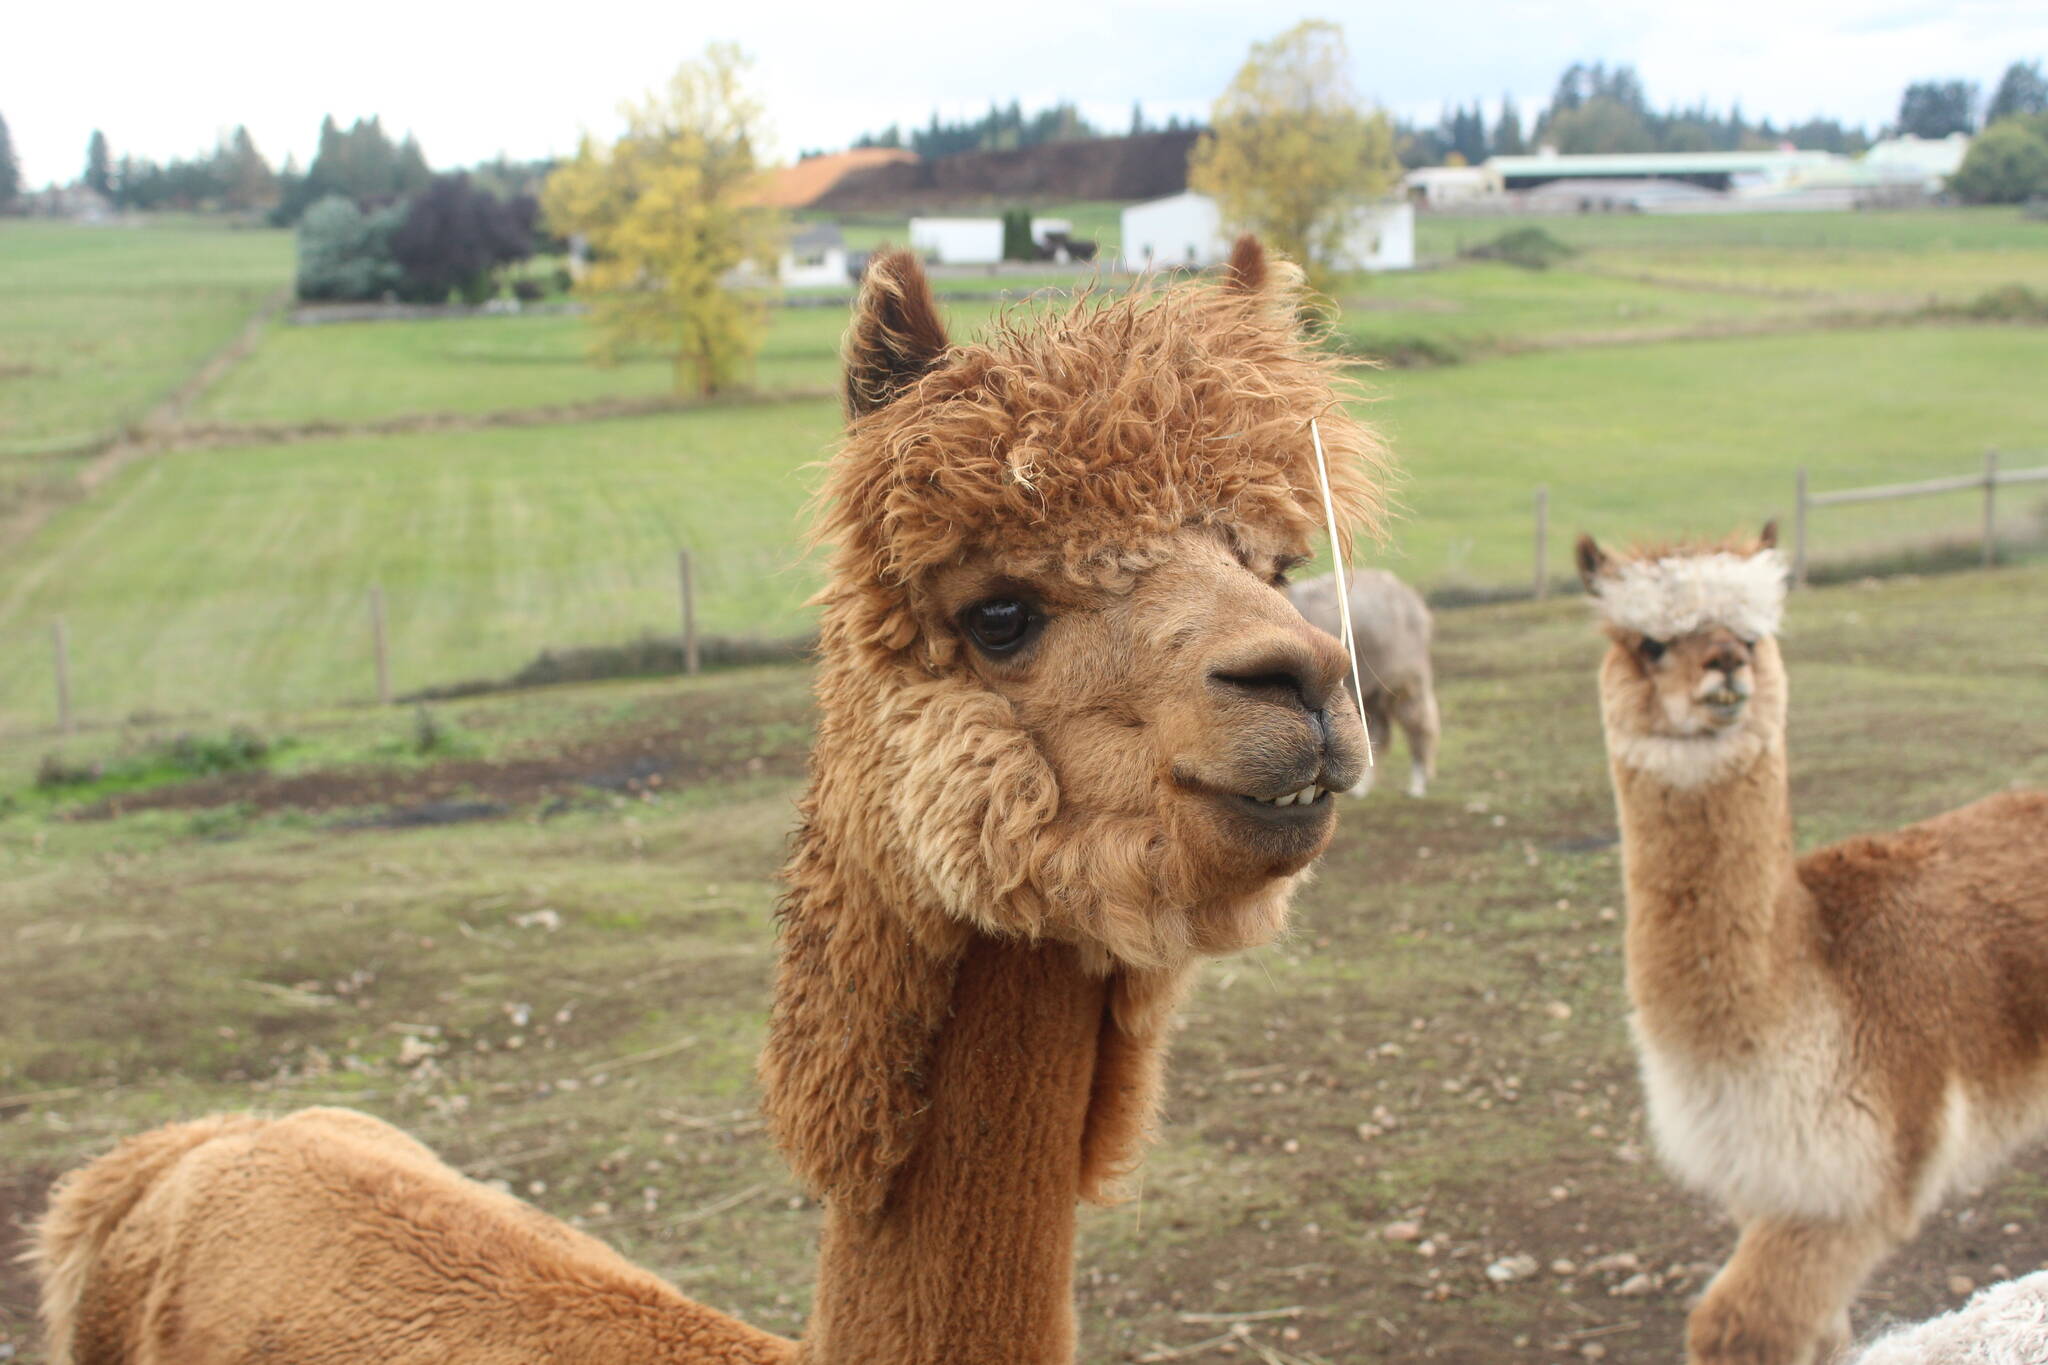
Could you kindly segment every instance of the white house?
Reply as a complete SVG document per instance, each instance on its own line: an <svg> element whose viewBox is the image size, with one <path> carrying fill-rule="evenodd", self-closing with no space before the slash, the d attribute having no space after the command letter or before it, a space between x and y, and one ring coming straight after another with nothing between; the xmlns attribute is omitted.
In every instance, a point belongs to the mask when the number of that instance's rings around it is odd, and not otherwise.
<svg viewBox="0 0 2048 1365"><path fill-rule="evenodd" d="M934 264L998 264L1003 258L1003 224L999 218L913 218L909 220L910 247Z"/></svg>
<svg viewBox="0 0 2048 1365"><path fill-rule="evenodd" d="M1124 209L1121 219L1121 265L1124 270L1209 266L1225 260L1229 249L1214 199L1191 191ZM1414 266L1414 207L1405 201L1375 203L1360 212L1339 258L1326 263L1339 270L1406 270Z"/></svg>
<svg viewBox="0 0 2048 1365"><path fill-rule="evenodd" d="M1223 240L1218 207L1212 198L1189 190L1173 196L1126 207L1121 214L1121 265L1127 271L1177 267L1200 267L1218 263L1227 257L1228 244Z"/></svg>
<svg viewBox="0 0 2048 1365"><path fill-rule="evenodd" d="M849 285L851 278L848 267L848 255L843 236L838 226L828 223L816 223L806 227L788 240L781 253L778 268L778 279L784 287L819 285Z"/></svg>

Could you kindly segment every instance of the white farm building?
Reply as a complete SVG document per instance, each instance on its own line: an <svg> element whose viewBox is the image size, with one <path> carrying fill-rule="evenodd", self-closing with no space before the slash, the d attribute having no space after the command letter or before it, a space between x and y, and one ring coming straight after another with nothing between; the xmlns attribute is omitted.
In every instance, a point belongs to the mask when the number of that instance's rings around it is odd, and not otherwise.
<svg viewBox="0 0 2048 1365"><path fill-rule="evenodd" d="M1000 263L1003 258L1003 224L999 218L934 218L914 217L909 220L908 232L911 249L931 263L951 265Z"/></svg>
<svg viewBox="0 0 2048 1365"><path fill-rule="evenodd" d="M1214 265L1227 258L1230 242L1226 240L1217 203L1208 196L1190 191L1126 208L1121 215L1121 265L1126 271ZM1359 214L1340 260L1326 262L1335 269L1381 271L1414 268L1414 207L1403 200L1371 204Z"/></svg>

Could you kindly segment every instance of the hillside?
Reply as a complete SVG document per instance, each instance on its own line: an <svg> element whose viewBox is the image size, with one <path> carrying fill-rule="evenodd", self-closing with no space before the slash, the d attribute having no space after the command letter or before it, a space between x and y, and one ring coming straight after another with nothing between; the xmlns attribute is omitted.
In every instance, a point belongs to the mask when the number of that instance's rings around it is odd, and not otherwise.
<svg viewBox="0 0 2048 1365"><path fill-rule="evenodd" d="M969 153L932 160L901 161L860 167L840 178L810 207L838 210L869 210L886 206L946 205L974 199L1031 198L1041 200L1142 200L1168 196L1186 188L1187 157L1199 134L1195 130L1141 134L1136 136L1055 142L1016 150Z"/></svg>

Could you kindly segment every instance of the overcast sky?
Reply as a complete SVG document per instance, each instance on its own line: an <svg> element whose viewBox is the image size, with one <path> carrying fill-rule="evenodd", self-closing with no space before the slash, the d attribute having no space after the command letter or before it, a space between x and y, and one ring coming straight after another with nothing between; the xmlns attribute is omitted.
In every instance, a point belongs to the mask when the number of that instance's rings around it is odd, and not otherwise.
<svg viewBox="0 0 2048 1365"><path fill-rule="evenodd" d="M0 104L30 185L78 176L91 130L104 129L114 149L162 160L210 147L218 130L245 122L271 161L310 158L321 118L379 114L393 134L413 131L436 167L570 151L582 131L611 132L620 100L660 85L678 62L723 39L750 52L780 154L843 146L859 132L1020 99L1027 110L1065 98L1105 125L1125 126L1134 99L1153 117L1202 115L1255 41L1306 17L1332 18L1346 28L1361 90L1408 118L1434 118L1444 103L1515 96L1527 115L1545 101L1562 67L1574 60L1634 63L1654 104L1739 102L1747 115L1794 121L1819 112L1875 127L1895 113L1900 90L1913 79L1967 77L1990 89L2009 62L2048 56L2048 0L1723 0L1708 6L1661 0L1466 0L1330 5L1302 10L1215 0L1131 0L1047 6L988 4L976 0L804 3L799 0L608 0L536 6L354 0L346 3L78 1L13 5L0 35Z"/></svg>

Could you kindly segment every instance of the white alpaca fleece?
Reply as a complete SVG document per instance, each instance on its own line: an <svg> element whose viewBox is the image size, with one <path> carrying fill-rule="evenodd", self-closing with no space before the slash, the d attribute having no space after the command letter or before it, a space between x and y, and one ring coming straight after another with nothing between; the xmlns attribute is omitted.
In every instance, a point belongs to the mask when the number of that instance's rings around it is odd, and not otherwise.
<svg viewBox="0 0 2048 1365"><path fill-rule="evenodd" d="M1883 1337L1857 1358L1854 1365L2048 1365L2048 1272L2038 1272L1980 1290L1964 1307Z"/></svg>
<svg viewBox="0 0 2048 1365"><path fill-rule="evenodd" d="M1663 641L1685 636L1710 626L1722 626L1749 640L1778 633L1786 591L1787 565L1775 548L1747 556L1726 552L1623 562L1598 578L1595 606L1612 625Z"/></svg>

